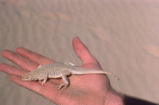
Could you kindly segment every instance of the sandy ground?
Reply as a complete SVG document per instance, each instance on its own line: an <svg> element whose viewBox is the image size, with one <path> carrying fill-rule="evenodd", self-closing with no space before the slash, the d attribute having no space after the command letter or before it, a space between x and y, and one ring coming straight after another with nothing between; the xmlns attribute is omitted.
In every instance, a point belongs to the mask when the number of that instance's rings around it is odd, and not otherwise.
<svg viewBox="0 0 159 105"><path fill-rule="evenodd" d="M104 69L119 76L120 80L110 77L112 86L119 92L154 102L159 102L159 75L159 28L158 30L159 22L159 0L84 0L0 0L0 52L4 49L10 49L15 51L15 48L21 46L40 53L61 62L68 61L72 62L78 65L80 64L80 60L76 56L72 48L71 41L74 36L79 36L93 54L99 61ZM10 82L6 74L0 72L0 102L4 105L52 105L52 103L40 96L28 90L18 86ZM10 62L1 57L0 58L0 62L5 62L10 63Z"/></svg>

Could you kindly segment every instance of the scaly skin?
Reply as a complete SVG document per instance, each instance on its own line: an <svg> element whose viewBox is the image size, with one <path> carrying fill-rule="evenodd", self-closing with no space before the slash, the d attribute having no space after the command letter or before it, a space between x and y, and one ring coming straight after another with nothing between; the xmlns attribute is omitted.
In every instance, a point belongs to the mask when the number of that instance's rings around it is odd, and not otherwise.
<svg viewBox="0 0 159 105"><path fill-rule="evenodd" d="M80 67L73 66L71 65L67 65L62 63L58 63L56 62L54 63L45 65L41 66L41 65L36 68L38 69L36 69L31 72L26 73L22 78L22 80L43 80L42 82L42 86L46 82L48 78L62 78L64 82L64 83L59 85L58 89L60 89L64 87L66 88L70 84L68 78L69 75L76 75L91 74L111 74L109 73L108 73L102 70L92 69L87 69Z"/></svg>

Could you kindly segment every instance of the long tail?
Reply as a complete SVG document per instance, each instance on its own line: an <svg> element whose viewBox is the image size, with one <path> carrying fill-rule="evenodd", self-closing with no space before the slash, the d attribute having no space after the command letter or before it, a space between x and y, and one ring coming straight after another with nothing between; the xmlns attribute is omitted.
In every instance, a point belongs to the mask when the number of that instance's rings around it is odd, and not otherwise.
<svg viewBox="0 0 159 105"><path fill-rule="evenodd" d="M80 68L76 69L78 68L71 70L69 70L73 73L71 74L104 74L111 75L111 73L101 70L95 69L90 69Z"/></svg>
<svg viewBox="0 0 159 105"><path fill-rule="evenodd" d="M77 67L75 68L70 70L72 74L78 75L79 74L105 74L113 77L118 79L119 81L119 77L118 76L113 74L100 69L87 69L85 68Z"/></svg>

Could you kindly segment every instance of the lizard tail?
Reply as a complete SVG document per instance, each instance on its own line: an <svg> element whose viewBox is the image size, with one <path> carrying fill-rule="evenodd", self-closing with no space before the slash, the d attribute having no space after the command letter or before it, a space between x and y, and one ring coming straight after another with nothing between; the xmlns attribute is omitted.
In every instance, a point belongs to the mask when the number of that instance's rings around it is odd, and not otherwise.
<svg viewBox="0 0 159 105"><path fill-rule="evenodd" d="M107 72L103 70L92 69L88 69L82 68L83 69L79 68L74 69L70 70L72 74L78 75L83 74L102 74L109 75L113 77L118 79L119 81L119 77L118 76L111 73Z"/></svg>
<svg viewBox="0 0 159 105"><path fill-rule="evenodd" d="M81 70L77 69L79 70L70 70L72 74L102 74L111 75L111 73L101 70L91 69L79 69Z"/></svg>

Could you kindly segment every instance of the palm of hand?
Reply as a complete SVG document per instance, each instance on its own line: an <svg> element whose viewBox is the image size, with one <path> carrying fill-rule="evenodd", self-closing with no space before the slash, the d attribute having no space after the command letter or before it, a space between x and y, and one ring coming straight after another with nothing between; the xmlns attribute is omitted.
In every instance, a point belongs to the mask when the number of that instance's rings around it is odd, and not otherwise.
<svg viewBox="0 0 159 105"><path fill-rule="evenodd" d="M23 76L25 72L30 71L31 71L36 68L39 64L48 64L54 62L54 61L50 59L28 50L23 48L17 48L17 53L7 50L3 51L2 55L13 62L20 66L23 70L19 70L19 69L13 66L6 64L1 64L0 67L1 71L5 72L9 75L11 80L16 83L22 86L38 93L42 95L52 101L60 105L103 105L106 97L106 93L108 93L110 88L109 81L106 76L102 75L83 75L77 76L72 75L69 79L71 84L70 85L67 89L61 90L57 90L57 86L63 81L54 79L49 81L43 86L36 82L25 82L21 80L21 76ZM95 59L89 52L82 42L77 38L74 38L73 43L74 50L82 61L82 67L87 68L91 68L98 69L100 68L97 61ZM98 100L95 99L99 98L98 99Z"/></svg>

